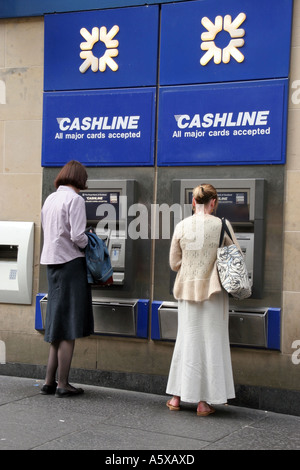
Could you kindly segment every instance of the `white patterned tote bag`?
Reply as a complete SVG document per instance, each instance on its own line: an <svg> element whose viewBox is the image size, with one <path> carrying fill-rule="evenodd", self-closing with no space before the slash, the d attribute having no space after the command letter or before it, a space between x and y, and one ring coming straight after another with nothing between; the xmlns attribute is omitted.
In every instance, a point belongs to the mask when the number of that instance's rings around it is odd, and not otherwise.
<svg viewBox="0 0 300 470"><path fill-rule="evenodd" d="M217 265L220 281L224 289L236 299L242 300L251 296L251 286L245 262L244 256L235 244L222 247L224 232L225 230L232 241L231 235L224 218L222 220L222 229L221 231L219 247L217 251Z"/></svg>

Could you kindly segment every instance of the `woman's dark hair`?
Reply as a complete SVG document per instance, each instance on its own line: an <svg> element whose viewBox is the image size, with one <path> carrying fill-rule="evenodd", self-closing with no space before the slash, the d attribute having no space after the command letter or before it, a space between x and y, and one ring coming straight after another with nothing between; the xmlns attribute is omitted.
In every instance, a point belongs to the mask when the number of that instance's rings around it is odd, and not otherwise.
<svg viewBox="0 0 300 470"><path fill-rule="evenodd" d="M84 166L80 162L73 160L71 160L61 169L54 182L54 185L56 189L61 185L71 185L80 190L87 189L86 183L88 178L88 175Z"/></svg>

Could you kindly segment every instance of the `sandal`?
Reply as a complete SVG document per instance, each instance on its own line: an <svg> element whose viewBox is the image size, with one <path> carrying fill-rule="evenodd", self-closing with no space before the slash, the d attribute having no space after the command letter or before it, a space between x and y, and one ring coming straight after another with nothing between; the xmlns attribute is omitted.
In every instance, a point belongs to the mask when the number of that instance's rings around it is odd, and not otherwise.
<svg viewBox="0 0 300 470"><path fill-rule="evenodd" d="M215 409L209 405L207 406L209 406L209 410L203 411L198 411L197 409L197 416L207 416L211 414L215 413Z"/></svg>
<svg viewBox="0 0 300 470"><path fill-rule="evenodd" d="M170 404L170 401L172 400L168 400L166 404L166 406L170 409L168 410L174 411L178 411L180 410L180 406L174 406Z"/></svg>

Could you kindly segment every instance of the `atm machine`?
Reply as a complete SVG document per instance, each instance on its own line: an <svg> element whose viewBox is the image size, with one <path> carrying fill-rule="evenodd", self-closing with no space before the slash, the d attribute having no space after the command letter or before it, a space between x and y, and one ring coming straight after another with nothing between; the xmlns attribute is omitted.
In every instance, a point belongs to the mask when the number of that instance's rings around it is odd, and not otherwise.
<svg viewBox="0 0 300 470"><path fill-rule="evenodd" d="M144 338L148 337L148 321L149 299L126 298L131 294L131 285L133 277L133 241L127 237L127 228L130 221L128 214L128 209L135 201L136 181L123 179L117 180L94 179L87 182L88 189L79 192L85 201L87 218L87 229L92 228L96 233L107 244L113 270L113 283L109 286L92 285L92 298L94 318L94 334L125 336ZM47 294L38 294L36 304L36 329L44 329L47 305Z"/></svg>
<svg viewBox="0 0 300 470"><path fill-rule="evenodd" d="M126 250L130 245L126 244L127 234L127 207L134 202L135 180L88 180L88 189L80 192L85 201L87 218L87 226L93 228L99 238L102 238L108 248L113 269L113 285L124 285L125 281Z"/></svg>
<svg viewBox="0 0 300 470"><path fill-rule="evenodd" d="M173 180L173 202L180 205L182 218L192 215L192 196L193 188L198 186L201 182L211 184L217 189L219 202L216 214L220 218L224 217L229 220L234 230L237 239L244 254L247 268L252 287L252 294L251 299L263 299L264 284L265 226L266 181L260 178L254 179L206 179L202 181L191 179ZM235 301L230 298L229 326L230 342L233 345L275 349L280 349L280 309L263 307L264 308L246 308L247 301ZM152 339L172 340L176 339L177 325L177 302L153 301L152 306ZM174 227L180 220L179 215L174 215ZM171 277L171 291L176 274L172 272Z"/></svg>
<svg viewBox="0 0 300 470"><path fill-rule="evenodd" d="M265 228L265 204L266 182L264 179L210 179L202 182L204 183L211 184L217 189L219 202L216 214L220 218L225 217L232 225L237 239L244 254L248 272L252 285L252 298L262 298L263 294L264 266ZM173 183L173 196L174 202L179 203L183 209L185 217L192 214L192 194L193 188L199 184L199 180L175 180Z"/></svg>
<svg viewBox="0 0 300 470"><path fill-rule="evenodd" d="M25 304L31 304L32 298L33 272L34 246L34 222L6 221L0 221L0 303Z"/></svg>

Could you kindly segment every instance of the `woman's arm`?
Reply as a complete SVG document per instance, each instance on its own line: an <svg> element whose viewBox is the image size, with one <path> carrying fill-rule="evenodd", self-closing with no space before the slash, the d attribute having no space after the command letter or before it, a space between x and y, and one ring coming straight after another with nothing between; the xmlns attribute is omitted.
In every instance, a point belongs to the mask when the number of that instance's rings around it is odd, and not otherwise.
<svg viewBox="0 0 300 470"><path fill-rule="evenodd" d="M180 240L177 227L178 227L178 224L175 228L171 243L169 256L169 260L170 266L172 270L178 272L181 266L182 256L182 252L180 244Z"/></svg>
<svg viewBox="0 0 300 470"><path fill-rule="evenodd" d="M72 242L82 249L85 248L88 242L88 238L85 233L86 227L86 212L84 199L80 195L79 197L75 197L72 201L70 208L69 220L70 222L70 235Z"/></svg>

